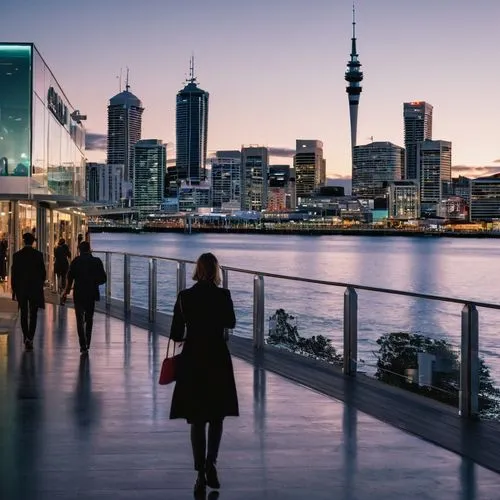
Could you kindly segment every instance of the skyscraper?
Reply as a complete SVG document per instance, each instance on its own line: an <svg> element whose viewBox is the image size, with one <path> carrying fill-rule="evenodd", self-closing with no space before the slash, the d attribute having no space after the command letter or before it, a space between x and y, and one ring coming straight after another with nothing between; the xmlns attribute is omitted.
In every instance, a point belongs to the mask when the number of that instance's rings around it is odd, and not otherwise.
<svg viewBox="0 0 500 500"><path fill-rule="evenodd" d="M418 154L420 145L423 141L432 139L432 120L433 106L423 101L413 101L415 102L404 103L404 135L405 149L406 153L404 178L411 180L420 180Z"/></svg>
<svg viewBox="0 0 500 500"><path fill-rule="evenodd" d="M389 182L401 180L402 171L404 163L404 149L389 142L375 142L364 145L356 146L353 150L353 167L352 190L353 195L362 198L387 198L387 192Z"/></svg>
<svg viewBox="0 0 500 500"><path fill-rule="evenodd" d="M211 171L212 203L214 208L224 208L224 205L237 206L240 208L241 198L240 193L241 183L240 179L241 171L241 151L216 151L216 157L211 159Z"/></svg>
<svg viewBox="0 0 500 500"><path fill-rule="evenodd" d="M190 64L190 76L185 87L178 92L176 100L176 161L177 179L197 184L206 178L207 138L208 118L208 109L209 93L199 88L196 79L194 69L194 56Z"/></svg>
<svg viewBox="0 0 500 500"><path fill-rule="evenodd" d="M355 9L353 4L352 38L352 45L350 59L347 65L347 69L345 75L345 80L350 84L345 88L348 94L349 102L351 133L351 150L357 145L357 126L358 108L360 96L362 89L361 82L363 79L363 72L360 70L361 64L358 59L358 55L356 47L356 34L355 30L356 26L355 15Z"/></svg>
<svg viewBox="0 0 500 500"><path fill-rule="evenodd" d="M452 146L451 142L442 140L425 140L420 144L418 156L419 160L421 209L424 215L435 215L437 210L437 206L445 196L449 196L451 189L451 174L452 152Z"/></svg>
<svg viewBox="0 0 500 500"><path fill-rule="evenodd" d="M114 165L124 165L125 173L125 181L133 184L133 153L136 142L141 139L142 123L142 114L144 110L140 99L129 91L128 77L127 75L126 89L110 99L108 110L108 134L107 157L107 164Z"/></svg>
<svg viewBox="0 0 500 500"><path fill-rule="evenodd" d="M294 165L296 177L296 197L308 197L312 195L314 191L324 184L325 180L325 162L323 158L323 143L318 140L304 140L298 139L296 142L296 153L294 157Z"/></svg>
<svg viewBox="0 0 500 500"><path fill-rule="evenodd" d="M163 202L164 190L164 182L166 167L166 147L161 140L155 139L141 140L136 143L134 149L134 203L140 213L145 211L158 210Z"/></svg>
<svg viewBox="0 0 500 500"><path fill-rule="evenodd" d="M266 147L252 146L242 148L241 159L241 209L249 211L260 211L266 209L267 205L269 152Z"/></svg>

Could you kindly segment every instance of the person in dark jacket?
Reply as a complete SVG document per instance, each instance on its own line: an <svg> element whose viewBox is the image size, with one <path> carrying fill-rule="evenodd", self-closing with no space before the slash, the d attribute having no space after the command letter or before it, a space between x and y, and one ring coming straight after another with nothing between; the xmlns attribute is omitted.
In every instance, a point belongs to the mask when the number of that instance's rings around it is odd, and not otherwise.
<svg viewBox="0 0 500 500"><path fill-rule="evenodd" d="M5 235L4 235L2 239L0 241L0 281L5 281L7 274L7 263L8 245L8 241Z"/></svg>
<svg viewBox="0 0 500 500"><path fill-rule="evenodd" d="M61 293L65 290L66 286L66 279L69 268L69 259L71 259L71 253L67 244L66 243L64 238L60 238L57 246L54 252L54 271L58 279L58 292Z"/></svg>
<svg viewBox="0 0 500 500"><path fill-rule="evenodd" d="M13 300L17 299L19 305L21 318L21 325L26 349L30 351L33 347L33 340L36 329L38 308L45 308L44 289L44 284L46 277L46 271L42 252L32 248L36 238L30 233L23 234L24 247L13 255L13 259L11 271L12 296Z"/></svg>
<svg viewBox="0 0 500 500"><path fill-rule="evenodd" d="M84 241L79 244L79 251L80 255L71 262L68 273L66 289L62 296L62 301L64 302L74 283L73 299L81 354L87 354L91 341L95 303L100 300L99 285L106 283L107 278L102 261L91 254L90 244Z"/></svg>
<svg viewBox="0 0 500 500"><path fill-rule="evenodd" d="M173 394L170 415L171 419L184 418L191 426L191 439L195 470L199 473L195 485L195 494L202 494L207 486L218 489L220 485L215 467L222 435L224 417L239 415L238 400L231 357L226 342L224 332L224 328L234 328L236 320L232 300L229 290L220 288L220 269L216 257L209 252L199 256L193 278L197 283L190 288L180 292L175 303L170 335L171 340L177 342L184 341L175 388ZM208 423L208 449L206 432Z"/></svg>

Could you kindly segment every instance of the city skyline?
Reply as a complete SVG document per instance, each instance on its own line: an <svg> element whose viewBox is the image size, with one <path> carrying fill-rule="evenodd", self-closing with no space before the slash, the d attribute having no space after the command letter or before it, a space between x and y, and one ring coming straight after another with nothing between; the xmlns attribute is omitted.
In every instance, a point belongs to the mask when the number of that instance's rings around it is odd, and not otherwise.
<svg viewBox="0 0 500 500"><path fill-rule="evenodd" d="M142 138L158 138L169 143L175 142L175 96L184 79L191 52L195 53L201 87L210 89L211 103L208 143L209 151L238 148L243 144L258 144L280 149L291 161L296 138L317 139L323 141L328 177L350 176L350 133L344 74L351 47L352 25L352 3L321 0L308 4L293 0L256 1L249 5L236 5L226 0L169 5L156 0L147 4L156 14L148 20L148 30L137 30L137 22L146 14L139 3L125 0L101 2L91 0L84 5L69 5L59 0L51 0L39 5L7 0L2 7L4 22L2 41L34 41L53 67L72 104L89 117L86 126L90 139L101 139L106 130L106 112L108 99L117 93L119 69L129 67L131 91L141 97L144 107ZM356 5L357 49L364 68L363 100L358 119L358 144L367 144L370 140L389 141L403 147L403 102L425 100L434 106L434 137L453 142L453 164L482 167L476 173L500 170L496 111L500 103L494 92L482 97L483 68L488 68L487 76L493 83L500 78L500 68L491 64L500 41L495 22L500 16L500 2L481 0L473 2L445 0L437 4L430 0L421 0L418 9L394 0L381 0L375 5L367 0L357 0ZM92 161L103 161L106 152L88 150L87 157ZM454 174L469 172L455 168ZM189 20L192 31L184 29ZM139 36L134 40L130 35L137 32Z"/></svg>

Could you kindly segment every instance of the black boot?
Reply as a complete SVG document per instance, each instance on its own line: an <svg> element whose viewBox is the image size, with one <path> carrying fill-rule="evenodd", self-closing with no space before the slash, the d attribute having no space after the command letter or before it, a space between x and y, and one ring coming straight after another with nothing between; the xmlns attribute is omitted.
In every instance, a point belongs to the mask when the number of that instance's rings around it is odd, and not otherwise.
<svg viewBox="0 0 500 500"><path fill-rule="evenodd" d="M205 497L206 487L207 482L206 484L205 472L203 471L199 471L198 474L194 487L194 495L196 499L200 496Z"/></svg>
<svg viewBox="0 0 500 500"><path fill-rule="evenodd" d="M215 489L219 489L220 487L220 483L218 477L217 471L215 465L215 463L211 461L207 461L206 468L206 483L210 488Z"/></svg>

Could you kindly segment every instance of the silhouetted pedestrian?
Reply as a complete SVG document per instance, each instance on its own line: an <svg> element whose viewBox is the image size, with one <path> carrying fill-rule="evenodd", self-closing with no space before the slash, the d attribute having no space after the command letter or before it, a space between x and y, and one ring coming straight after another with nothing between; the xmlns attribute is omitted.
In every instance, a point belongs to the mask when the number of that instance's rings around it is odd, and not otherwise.
<svg viewBox="0 0 500 500"><path fill-rule="evenodd" d="M90 346L92 333L94 310L95 312L95 301L100 301L99 285L106 283L107 278L102 261L99 258L92 256L89 242L82 241L79 246L79 251L80 255L71 262L68 273L66 289L63 294L62 301L64 302L74 283L73 297L81 355L86 354Z"/></svg>
<svg viewBox="0 0 500 500"><path fill-rule="evenodd" d="M36 240L32 233L27 233L23 235L24 247L13 255L13 261L11 271L12 296L13 300L17 300L19 305L21 318L21 324L25 346L30 351L33 347L33 340L36 329L38 308L45 308L44 289L44 284L46 277L46 271L43 256L41 252L33 248L33 244Z"/></svg>
<svg viewBox="0 0 500 500"><path fill-rule="evenodd" d="M224 329L235 327L235 314L229 290L220 288L220 268L216 258L211 252L199 256L193 278L197 283L190 288L180 292L175 305L170 335L170 339L177 342L185 340L180 358L176 384L173 395L170 415L170 419L185 418L191 426L191 438L194 462L194 467L198 474L195 486L195 495L203 494L207 485L212 488L219 489L220 485L215 465L217 460L223 428L223 421L226 416L239 416L238 400L231 357L225 340ZM206 432L208 422L208 444Z"/></svg>
<svg viewBox="0 0 500 500"><path fill-rule="evenodd" d="M5 281L7 274L7 261L8 245L8 241L4 235L2 239L0 241L0 281Z"/></svg>
<svg viewBox="0 0 500 500"><path fill-rule="evenodd" d="M71 253L67 244L66 243L64 238L60 238L57 246L54 252L54 271L57 277L58 285L58 293L62 293L66 287L66 279L69 268L70 263Z"/></svg>

